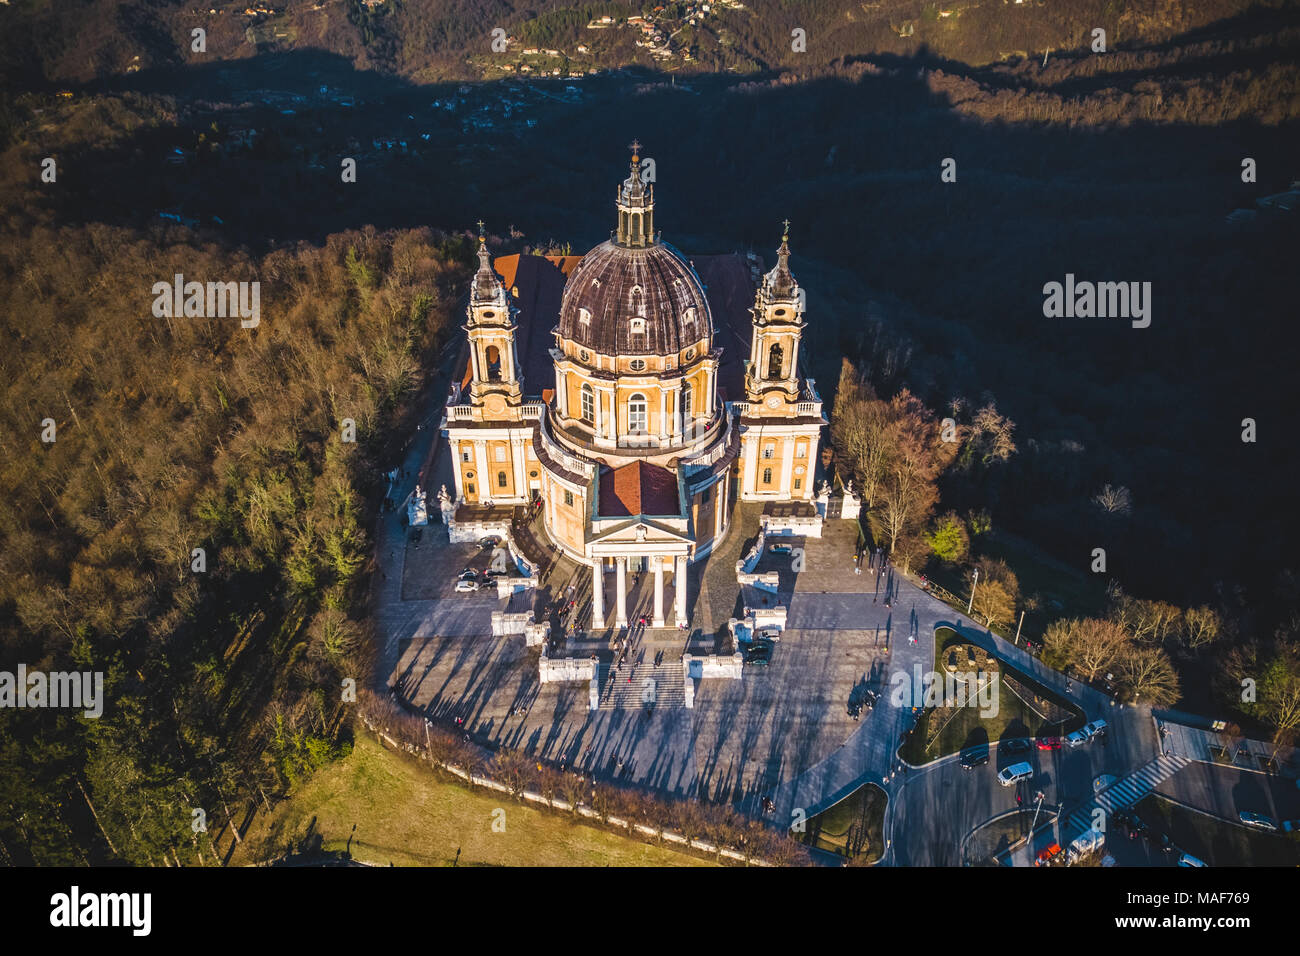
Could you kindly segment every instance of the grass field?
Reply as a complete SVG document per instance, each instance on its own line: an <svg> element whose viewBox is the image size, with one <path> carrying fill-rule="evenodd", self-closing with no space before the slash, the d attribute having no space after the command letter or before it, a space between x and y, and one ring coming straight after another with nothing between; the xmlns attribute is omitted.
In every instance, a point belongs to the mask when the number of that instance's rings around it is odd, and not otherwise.
<svg viewBox="0 0 1300 956"><path fill-rule="evenodd" d="M383 748L371 736L360 734L351 755L322 769L269 816L260 813L229 863L234 866L263 862L291 855L306 862L340 861L349 853L352 861L377 865L420 866L707 866L706 860L640 842L518 803L504 794L472 790L443 780L408 758ZM504 833L494 830L494 811L498 820L504 820Z"/></svg>
<svg viewBox="0 0 1300 956"><path fill-rule="evenodd" d="M883 817L886 804L886 794L874 784L866 784L847 797L808 820L804 841L807 845L843 856L853 858L861 857L860 862L873 862L879 859L883 851Z"/></svg>
<svg viewBox="0 0 1300 956"><path fill-rule="evenodd" d="M1180 806L1153 794L1143 799L1135 808L1141 818L1150 825L1167 833L1178 847L1212 866L1277 866L1294 867L1300 864L1300 840L1282 834L1258 831Z"/></svg>

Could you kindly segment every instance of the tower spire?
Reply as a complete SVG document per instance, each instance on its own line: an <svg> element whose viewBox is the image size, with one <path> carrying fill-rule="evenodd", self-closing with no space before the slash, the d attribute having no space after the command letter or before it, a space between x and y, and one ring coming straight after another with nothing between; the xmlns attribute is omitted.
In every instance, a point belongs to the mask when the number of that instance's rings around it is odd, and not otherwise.
<svg viewBox="0 0 1300 956"><path fill-rule="evenodd" d="M616 204L618 209L617 245L627 247L645 247L654 244L654 203L653 184L642 181L641 156L642 145L635 138L628 147L631 153L628 178L618 187Z"/></svg>
<svg viewBox="0 0 1300 956"><path fill-rule="evenodd" d="M770 295L774 297L787 297L793 294L798 286L789 269L789 258L790 252L788 243L790 221L786 218L783 222L783 231L781 244L778 250L778 262L776 266L766 277L765 284Z"/></svg>

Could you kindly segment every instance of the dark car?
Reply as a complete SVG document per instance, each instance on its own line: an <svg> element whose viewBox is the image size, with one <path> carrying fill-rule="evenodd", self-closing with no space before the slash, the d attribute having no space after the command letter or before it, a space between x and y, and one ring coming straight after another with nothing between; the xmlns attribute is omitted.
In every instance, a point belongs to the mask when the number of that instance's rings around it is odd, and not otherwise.
<svg viewBox="0 0 1300 956"><path fill-rule="evenodd" d="M787 555L792 553L792 548L790 544L777 543L769 546L769 552L773 554L782 555Z"/></svg>
<svg viewBox="0 0 1300 956"><path fill-rule="evenodd" d="M1012 755L1029 752L1031 749L1031 744L1029 740L1025 738L1013 738L1004 740L999 743L999 751L1004 754Z"/></svg>
<svg viewBox="0 0 1300 956"><path fill-rule="evenodd" d="M744 659L744 663L748 665L761 666L765 666L770 663L773 649L773 645L768 642L755 642L745 654Z"/></svg>
<svg viewBox="0 0 1300 956"><path fill-rule="evenodd" d="M411 534L411 542L417 545L421 540L423 531L422 527L415 527Z"/></svg>
<svg viewBox="0 0 1300 956"><path fill-rule="evenodd" d="M979 766L986 765L989 761L989 751L987 747L975 747L961 752L959 756L960 763L963 769L969 770Z"/></svg>
<svg viewBox="0 0 1300 956"><path fill-rule="evenodd" d="M499 546L501 542L499 538L495 536L487 536L480 540L479 545L485 550L495 548Z"/></svg>

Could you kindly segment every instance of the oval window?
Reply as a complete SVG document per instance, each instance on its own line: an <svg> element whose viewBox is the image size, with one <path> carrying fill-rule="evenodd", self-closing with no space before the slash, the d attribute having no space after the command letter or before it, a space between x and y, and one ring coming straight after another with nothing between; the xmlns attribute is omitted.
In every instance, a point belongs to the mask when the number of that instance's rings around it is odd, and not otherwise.
<svg viewBox="0 0 1300 956"><path fill-rule="evenodd" d="M645 361L640 359L634 359L629 364L630 369L633 371L643 371L646 367Z"/></svg>
<svg viewBox="0 0 1300 956"><path fill-rule="evenodd" d="M692 360L695 354L695 348L690 348L685 352L684 359L686 361Z"/></svg>
<svg viewBox="0 0 1300 956"><path fill-rule="evenodd" d="M585 350L579 350L579 356L581 361L586 362L590 360L590 354Z"/></svg>
<svg viewBox="0 0 1300 956"><path fill-rule="evenodd" d="M539 473L535 470L533 470L529 472L529 477L532 478L537 478Z"/></svg>

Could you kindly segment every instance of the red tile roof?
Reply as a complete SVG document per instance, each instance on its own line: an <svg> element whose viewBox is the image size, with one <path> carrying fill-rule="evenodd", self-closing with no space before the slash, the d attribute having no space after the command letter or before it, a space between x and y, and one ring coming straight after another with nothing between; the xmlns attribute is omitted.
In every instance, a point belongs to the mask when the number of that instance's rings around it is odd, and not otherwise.
<svg viewBox="0 0 1300 956"><path fill-rule="evenodd" d="M602 468L600 476L599 497L599 515L603 518L640 515L662 516L678 514L680 507L676 474L664 468L639 461L616 468Z"/></svg>

